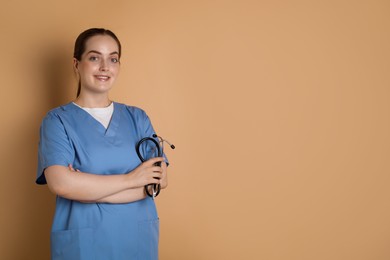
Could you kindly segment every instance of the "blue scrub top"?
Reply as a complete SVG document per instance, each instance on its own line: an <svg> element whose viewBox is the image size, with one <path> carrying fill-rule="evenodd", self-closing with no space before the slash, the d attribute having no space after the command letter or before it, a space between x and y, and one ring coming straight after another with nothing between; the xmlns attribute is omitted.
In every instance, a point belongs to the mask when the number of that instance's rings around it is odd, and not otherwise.
<svg viewBox="0 0 390 260"><path fill-rule="evenodd" d="M45 168L54 165L68 166L69 164L83 172L98 174L123 174L131 171L137 167L141 162L136 153L135 147L137 142L144 137L150 137L155 133L148 117L144 111L138 108L114 102L114 111L109 125L107 129L84 110L72 103L51 110L43 120L40 131L40 136L37 177L36 182L40 184L47 184L43 173ZM56 206L51 235L51 251L52 259L59 260L99 260L158 259L159 221L154 201L148 197L142 200L126 204L86 203L70 200L57 196L56 201Z"/></svg>

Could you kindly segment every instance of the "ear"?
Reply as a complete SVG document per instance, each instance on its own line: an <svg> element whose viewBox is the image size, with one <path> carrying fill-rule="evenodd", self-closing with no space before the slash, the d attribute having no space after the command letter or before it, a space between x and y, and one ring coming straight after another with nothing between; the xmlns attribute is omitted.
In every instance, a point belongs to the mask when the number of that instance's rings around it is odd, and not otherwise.
<svg viewBox="0 0 390 260"><path fill-rule="evenodd" d="M73 58L73 66L76 72L78 71L78 67L79 61L75 58Z"/></svg>

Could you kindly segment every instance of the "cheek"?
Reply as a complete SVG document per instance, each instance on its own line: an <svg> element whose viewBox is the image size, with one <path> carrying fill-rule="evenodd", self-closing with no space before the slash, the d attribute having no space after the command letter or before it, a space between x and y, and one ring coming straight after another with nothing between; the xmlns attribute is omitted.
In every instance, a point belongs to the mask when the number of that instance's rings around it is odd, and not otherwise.
<svg viewBox="0 0 390 260"><path fill-rule="evenodd" d="M118 65L114 67L113 70L115 74L119 74L120 70L120 66Z"/></svg>
<svg viewBox="0 0 390 260"><path fill-rule="evenodd" d="M89 74L95 70L94 65L92 64L83 64L83 65L79 67L79 75L81 76L85 75L83 76L88 76Z"/></svg>
<svg viewBox="0 0 390 260"><path fill-rule="evenodd" d="M110 72L112 76L116 78L119 74L119 69L115 68L114 70L114 68L110 70L112 71Z"/></svg>

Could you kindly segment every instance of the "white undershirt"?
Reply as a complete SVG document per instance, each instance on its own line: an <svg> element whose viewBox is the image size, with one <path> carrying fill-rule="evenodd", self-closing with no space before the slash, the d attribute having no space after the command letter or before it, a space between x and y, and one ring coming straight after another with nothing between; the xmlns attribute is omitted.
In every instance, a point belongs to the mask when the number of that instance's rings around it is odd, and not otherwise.
<svg viewBox="0 0 390 260"><path fill-rule="evenodd" d="M114 108L113 101L108 107L100 108L88 108L82 107L77 104L73 102L73 104L81 108L91 115L91 116L99 122L107 129L107 128L109 124L113 113Z"/></svg>

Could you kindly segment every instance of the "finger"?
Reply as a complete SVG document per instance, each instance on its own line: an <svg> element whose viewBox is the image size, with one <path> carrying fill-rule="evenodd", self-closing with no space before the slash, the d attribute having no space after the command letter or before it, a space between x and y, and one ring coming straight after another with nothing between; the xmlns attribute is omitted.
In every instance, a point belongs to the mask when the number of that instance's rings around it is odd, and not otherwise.
<svg viewBox="0 0 390 260"><path fill-rule="evenodd" d="M161 179L162 177L162 173L160 172L153 172L152 176L153 176L154 179Z"/></svg>
<svg viewBox="0 0 390 260"><path fill-rule="evenodd" d="M155 178L157 178L155 177L160 178L162 174L162 172L158 171L154 171L149 173L149 177Z"/></svg>
<svg viewBox="0 0 390 260"><path fill-rule="evenodd" d="M145 162L146 164L151 165L155 164L155 163L164 161L164 158L162 157L154 157L156 158L152 158Z"/></svg>
<svg viewBox="0 0 390 260"><path fill-rule="evenodd" d="M153 177L148 180L148 184L159 184L160 183L160 179L159 176L154 176L156 177Z"/></svg>
<svg viewBox="0 0 390 260"><path fill-rule="evenodd" d="M162 174L165 175L167 174L167 167L161 167L162 171Z"/></svg>
<svg viewBox="0 0 390 260"><path fill-rule="evenodd" d="M161 174L162 172L162 168L159 166L155 166L150 169L154 172L157 172Z"/></svg>
<svg viewBox="0 0 390 260"><path fill-rule="evenodd" d="M163 171L167 171L167 165L165 161L164 160L161 164L161 167Z"/></svg>

